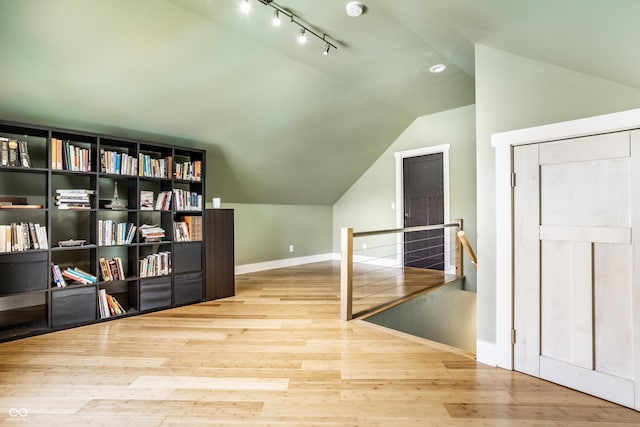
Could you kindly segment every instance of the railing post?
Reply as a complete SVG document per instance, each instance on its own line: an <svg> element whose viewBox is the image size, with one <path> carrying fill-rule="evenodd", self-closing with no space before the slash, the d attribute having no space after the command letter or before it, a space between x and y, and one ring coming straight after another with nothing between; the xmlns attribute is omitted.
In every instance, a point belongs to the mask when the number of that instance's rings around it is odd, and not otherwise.
<svg viewBox="0 0 640 427"><path fill-rule="evenodd" d="M345 228L341 228L341 257L340 280L340 318L344 321L348 321L352 319L352 307L353 297L352 293L353 275L353 228L343 227Z"/></svg>
<svg viewBox="0 0 640 427"><path fill-rule="evenodd" d="M463 218L458 218L454 220L460 225L456 228L455 239L455 254L456 276L463 276L464 272L462 248L462 244L460 239L458 236L458 232L463 230Z"/></svg>

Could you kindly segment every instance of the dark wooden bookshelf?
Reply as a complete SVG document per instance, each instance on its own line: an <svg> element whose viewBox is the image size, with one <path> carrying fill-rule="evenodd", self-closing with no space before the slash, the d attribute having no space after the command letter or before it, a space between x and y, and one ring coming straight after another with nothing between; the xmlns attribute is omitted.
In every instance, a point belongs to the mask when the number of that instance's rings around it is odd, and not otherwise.
<svg viewBox="0 0 640 427"><path fill-rule="evenodd" d="M0 252L0 342L181 305L205 301L205 241L174 242L173 224L185 215L204 216L206 154L205 150L50 127L0 121L0 138L26 141L32 167L0 166L0 198L26 198L28 205L42 205L38 210L18 206L0 209L0 225L15 223L36 223L46 227L48 248ZM157 224L165 229L165 236L161 242L144 242L137 229L132 243L113 245L99 245L99 221L106 219L129 224ZM140 210L140 190L154 191L154 202L161 191L185 190L201 196L200 210L176 211L173 198L168 211ZM166 167L166 176L141 176L139 167L136 174L122 174L112 168L103 168L103 158L116 159L116 154L132 156L137 166L140 153ZM57 189L78 189L93 190L90 209L58 209L55 203ZM172 261L171 273L150 277L141 277L139 259L161 251L170 252ZM67 280L67 287L58 287L53 280L51 264L58 264L60 268L76 267L98 278L96 283L77 285ZM99 258L110 260L116 257L121 259L126 279L103 281ZM126 313L101 319L99 295L101 288L116 299ZM174 167L177 162L198 164L199 180L176 177ZM112 200L115 182L124 209L104 208L104 202ZM81 154L75 161L84 163L85 171L60 168L59 162L70 164L73 156ZM60 247L57 242L71 239L87 241L82 246ZM77 147L76 154L60 152L66 145ZM202 236L206 236L206 223L202 220Z"/></svg>

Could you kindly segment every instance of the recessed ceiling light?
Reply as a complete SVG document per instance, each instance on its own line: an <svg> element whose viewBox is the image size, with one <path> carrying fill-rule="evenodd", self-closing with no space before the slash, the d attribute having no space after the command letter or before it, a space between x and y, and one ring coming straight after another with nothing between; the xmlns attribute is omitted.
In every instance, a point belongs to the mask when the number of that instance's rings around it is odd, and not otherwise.
<svg viewBox="0 0 640 427"><path fill-rule="evenodd" d="M440 73L446 70L446 68L447 68L445 64L437 64L430 67L429 70L432 73Z"/></svg>
<svg viewBox="0 0 640 427"><path fill-rule="evenodd" d="M356 1L352 1L346 4L346 12L348 16L353 17L357 17L361 15L364 11L364 5L360 2Z"/></svg>

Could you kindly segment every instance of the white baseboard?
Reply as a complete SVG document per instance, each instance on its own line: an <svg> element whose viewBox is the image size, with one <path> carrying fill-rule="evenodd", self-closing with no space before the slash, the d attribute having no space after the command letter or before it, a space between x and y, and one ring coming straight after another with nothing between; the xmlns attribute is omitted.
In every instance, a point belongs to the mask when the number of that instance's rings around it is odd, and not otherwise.
<svg viewBox="0 0 640 427"><path fill-rule="evenodd" d="M288 267L324 261L336 259L334 253L326 253L328 254L323 254L277 260L270 261L250 264L238 265L235 268L235 274L237 275L280 268ZM339 260L339 253L338 258Z"/></svg>
<svg viewBox="0 0 640 427"><path fill-rule="evenodd" d="M476 361L492 366L498 366L497 360L496 349L496 344L480 340L476 340Z"/></svg>

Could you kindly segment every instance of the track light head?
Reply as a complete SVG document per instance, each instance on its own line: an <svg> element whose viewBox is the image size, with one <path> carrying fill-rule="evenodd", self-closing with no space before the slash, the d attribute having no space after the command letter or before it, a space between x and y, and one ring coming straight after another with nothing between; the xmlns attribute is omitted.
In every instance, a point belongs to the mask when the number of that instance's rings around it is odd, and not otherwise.
<svg viewBox="0 0 640 427"><path fill-rule="evenodd" d="M323 52L323 55L327 56L329 52L330 48L330 45L327 43Z"/></svg>
<svg viewBox="0 0 640 427"><path fill-rule="evenodd" d="M279 13L278 9L274 10L274 16L272 20L272 24L277 27L281 25L281 21Z"/></svg>
<svg viewBox="0 0 640 427"><path fill-rule="evenodd" d="M251 10L251 6L249 2L249 0L241 0L240 3L239 7L242 14L248 14Z"/></svg>
<svg viewBox="0 0 640 427"><path fill-rule="evenodd" d="M298 37L298 43L301 44L305 44L307 40L306 36L306 32L305 28L301 28Z"/></svg>

